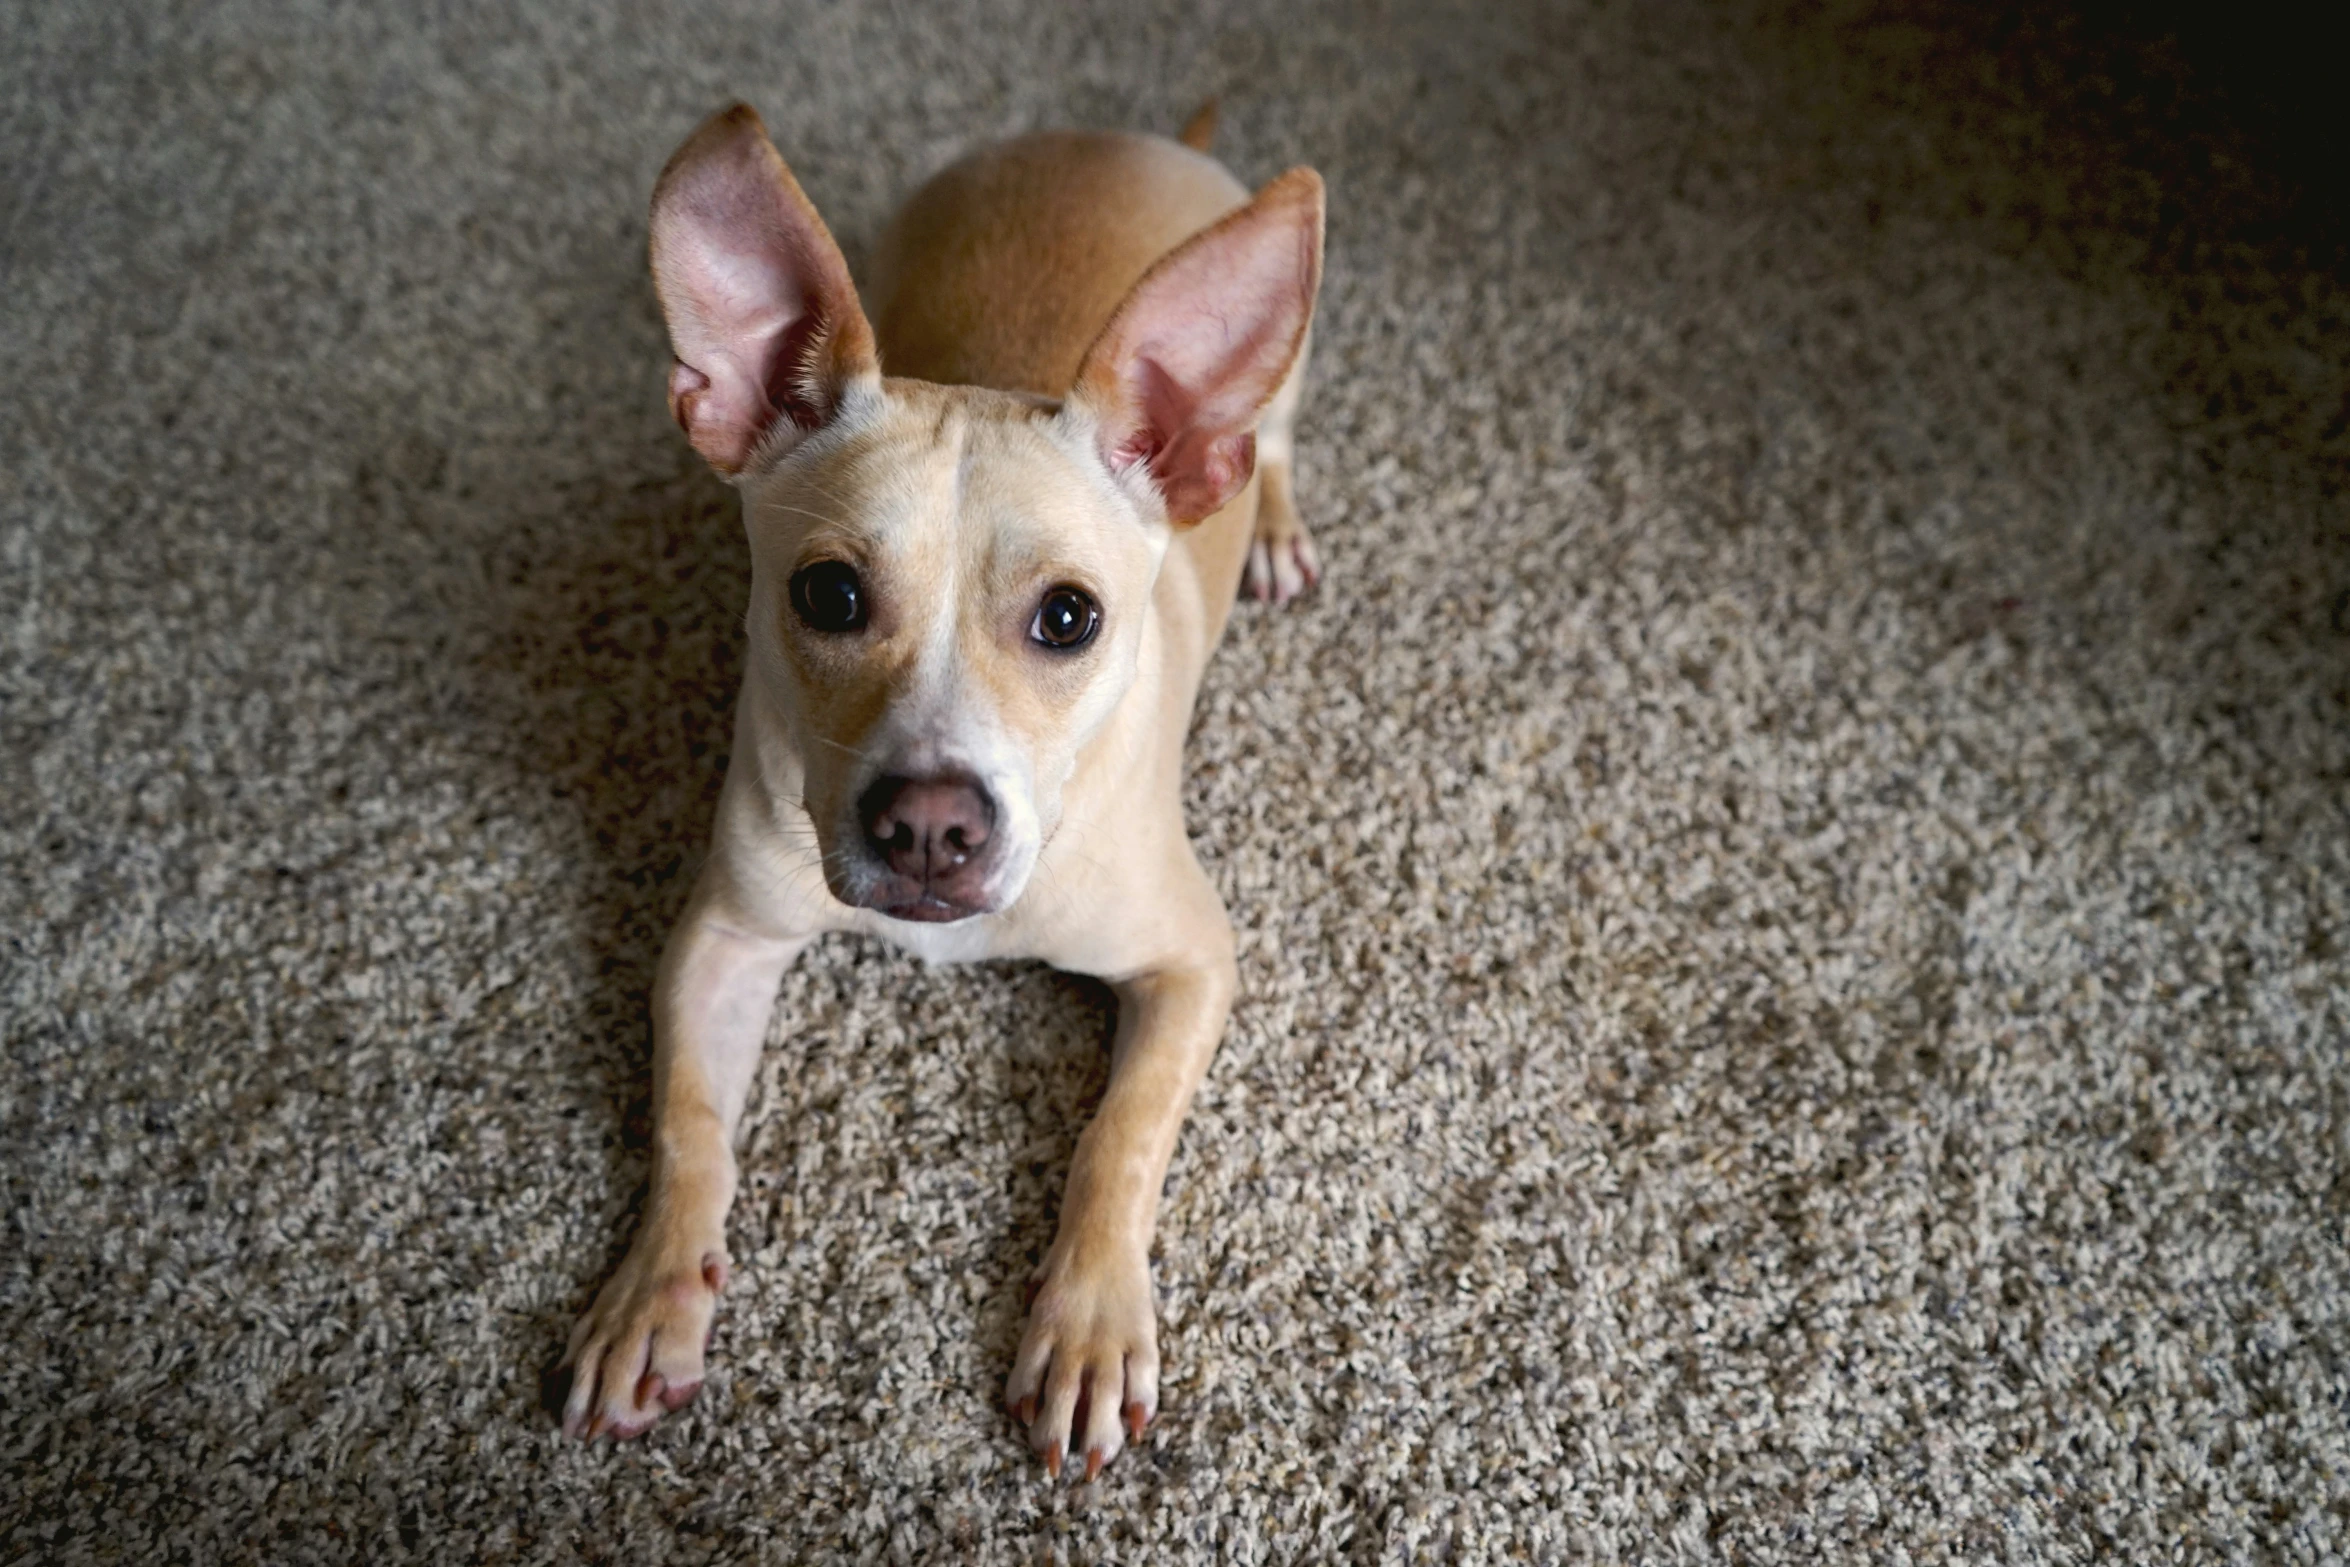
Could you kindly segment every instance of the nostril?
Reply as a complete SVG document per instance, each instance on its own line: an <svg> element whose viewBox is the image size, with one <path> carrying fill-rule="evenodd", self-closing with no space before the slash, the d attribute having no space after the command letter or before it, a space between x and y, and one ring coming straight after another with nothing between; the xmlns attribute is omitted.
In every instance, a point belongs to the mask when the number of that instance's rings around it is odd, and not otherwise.
<svg viewBox="0 0 2350 1567"><path fill-rule="evenodd" d="M877 848L884 850L902 850L913 846L913 828L900 808L903 792L911 781L903 777L887 776L878 780L866 790L859 800L859 814L870 842Z"/></svg>
<svg viewBox="0 0 2350 1567"><path fill-rule="evenodd" d="M985 799L974 790L964 789L955 802L955 818L942 834L944 843L958 862L968 859L985 848L990 838L989 812Z"/></svg>
<svg viewBox="0 0 2350 1567"><path fill-rule="evenodd" d="M967 774L916 779L894 774L879 780L860 799L860 811L872 849L900 875L925 879L970 863L990 842L994 804L986 792Z"/></svg>

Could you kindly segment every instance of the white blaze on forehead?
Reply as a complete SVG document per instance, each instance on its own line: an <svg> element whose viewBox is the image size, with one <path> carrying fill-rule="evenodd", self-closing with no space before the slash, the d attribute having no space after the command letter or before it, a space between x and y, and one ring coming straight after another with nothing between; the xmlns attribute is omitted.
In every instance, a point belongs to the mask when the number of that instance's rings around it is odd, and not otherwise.
<svg viewBox="0 0 2350 1567"><path fill-rule="evenodd" d="M872 539L887 577L881 588L897 596L891 610L914 640L906 675L865 748L876 768L916 777L966 770L987 785L1002 811L1024 813L1029 770L1019 748L1003 730L995 696L964 655L964 627L969 616L994 616L997 607L988 602L985 554L972 548L973 530L986 524L968 515L970 480L990 426L950 404L941 410L906 410L901 416L912 428L872 459L895 468L894 504Z"/></svg>
<svg viewBox="0 0 2350 1567"><path fill-rule="evenodd" d="M964 552L957 537L969 469L968 439L969 421L951 412L940 424L921 505L922 514L914 546L922 551L921 562L906 561L901 564L907 584L918 584L924 603L901 605L901 612L921 626L919 649L914 656L912 677L898 702L918 732L912 737L918 745L928 736L951 728L966 699L957 652L959 626L968 595ZM953 762L926 765L909 761L903 772L930 772Z"/></svg>

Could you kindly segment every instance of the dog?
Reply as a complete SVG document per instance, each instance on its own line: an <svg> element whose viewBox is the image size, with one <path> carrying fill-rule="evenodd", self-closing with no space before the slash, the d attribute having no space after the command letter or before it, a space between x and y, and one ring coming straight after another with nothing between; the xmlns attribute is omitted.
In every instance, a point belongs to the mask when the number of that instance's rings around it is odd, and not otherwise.
<svg viewBox="0 0 2350 1567"><path fill-rule="evenodd" d="M724 1226L737 1181L733 1141L784 969L816 936L840 930L879 935L932 961L1028 957L1108 981L1118 999L1110 1078L1097 1115L1077 1141L1055 1239L1038 1269L1005 1400L1054 1478L1080 1452L1089 1480L1157 1415L1160 1371L1149 1254L1160 1190L1183 1120L1224 1031L1237 980L1231 923L1186 840L1180 754L1200 679L1241 588L1280 602L1311 585L1319 569L1291 493L1291 437L1321 269L1325 191L1313 170L1292 168L1252 195L1207 153L1213 105L1177 140L1137 134L1045 132L989 147L944 170L914 195L877 245L865 310L840 250L749 106L735 104L697 128L659 176L650 221L651 272L674 350L669 406L696 451L739 488L753 565L744 678L710 852L659 966L653 997L653 1144L647 1200L632 1248L570 1337L566 1432L631 1438L694 1397L729 1263Z"/></svg>

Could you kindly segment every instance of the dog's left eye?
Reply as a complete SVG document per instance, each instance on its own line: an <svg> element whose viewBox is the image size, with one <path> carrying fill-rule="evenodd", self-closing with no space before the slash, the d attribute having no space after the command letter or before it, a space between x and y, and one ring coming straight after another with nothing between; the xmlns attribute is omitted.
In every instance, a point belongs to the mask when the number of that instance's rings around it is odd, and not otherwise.
<svg viewBox="0 0 2350 1567"><path fill-rule="evenodd" d="M1100 612L1093 598L1078 589L1062 586L1050 590L1043 599L1030 629L1032 639L1049 648L1066 651L1082 646L1092 638L1100 624Z"/></svg>

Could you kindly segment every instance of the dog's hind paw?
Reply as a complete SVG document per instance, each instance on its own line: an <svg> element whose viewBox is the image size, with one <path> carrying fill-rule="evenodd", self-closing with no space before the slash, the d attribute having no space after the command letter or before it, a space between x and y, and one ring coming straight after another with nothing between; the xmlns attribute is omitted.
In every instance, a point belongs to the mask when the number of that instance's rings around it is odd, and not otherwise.
<svg viewBox="0 0 2350 1567"><path fill-rule="evenodd" d="M1322 570L1312 537L1296 513L1287 463L1262 462L1261 485L1254 536L1247 559L1243 585L1248 596L1277 606L1286 604L1317 584Z"/></svg>
<svg viewBox="0 0 2350 1567"><path fill-rule="evenodd" d="M1272 544L1261 537L1250 548L1244 586L1250 597L1279 606L1287 604L1318 583L1320 574L1319 559L1309 536L1300 527L1290 541Z"/></svg>

